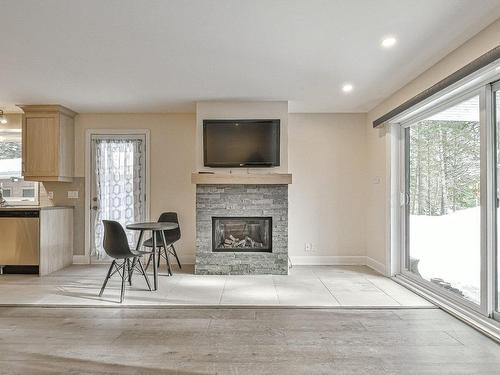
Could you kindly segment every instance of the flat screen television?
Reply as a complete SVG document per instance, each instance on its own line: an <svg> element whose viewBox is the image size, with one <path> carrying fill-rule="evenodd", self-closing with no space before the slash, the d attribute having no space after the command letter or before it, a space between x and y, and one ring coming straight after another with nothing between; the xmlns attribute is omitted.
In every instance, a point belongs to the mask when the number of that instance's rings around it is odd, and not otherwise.
<svg viewBox="0 0 500 375"><path fill-rule="evenodd" d="M244 168L265 167L272 167L280 165L280 119L272 119L270 120L203 120L203 130L204 164L207 167L224 167L229 168L240 167Z"/></svg>

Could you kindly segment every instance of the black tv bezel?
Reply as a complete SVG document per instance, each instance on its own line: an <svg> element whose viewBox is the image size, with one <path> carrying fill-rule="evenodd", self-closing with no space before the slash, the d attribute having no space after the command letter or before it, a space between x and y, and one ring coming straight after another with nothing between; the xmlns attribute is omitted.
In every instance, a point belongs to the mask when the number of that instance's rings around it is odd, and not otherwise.
<svg viewBox="0 0 500 375"><path fill-rule="evenodd" d="M220 168L264 168L279 167L280 165L281 141L280 143L281 131L281 123L280 119L224 119L220 120L216 119L205 119L203 122L203 159L205 167ZM228 163L207 163L207 141L206 126L211 124L220 123L236 123L234 122L243 123L268 122L274 126L277 125L277 148L275 157L276 163Z"/></svg>

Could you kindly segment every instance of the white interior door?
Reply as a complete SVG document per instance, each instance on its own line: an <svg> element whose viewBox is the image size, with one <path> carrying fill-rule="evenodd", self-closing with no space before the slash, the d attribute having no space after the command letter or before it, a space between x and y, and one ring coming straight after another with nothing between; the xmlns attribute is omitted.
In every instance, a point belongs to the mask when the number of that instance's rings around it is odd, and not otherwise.
<svg viewBox="0 0 500 375"><path fill-rule="evenodd" d="M145 135L128 134L98 135L91 135L91 154L90 239L91 261L105 260L107 257L102 246L104 231L102 220L112 220L120 222L124 227L128 224L146 220L146 139ZM135 244L137 232L125 230L130 244Z"/></svg>

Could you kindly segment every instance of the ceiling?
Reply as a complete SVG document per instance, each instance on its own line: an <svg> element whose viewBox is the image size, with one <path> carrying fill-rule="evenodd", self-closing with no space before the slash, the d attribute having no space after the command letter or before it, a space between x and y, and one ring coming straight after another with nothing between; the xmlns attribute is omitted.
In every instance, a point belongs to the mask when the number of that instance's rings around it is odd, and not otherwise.
<svg viewBox="0 0 500 375"><path fill-rule="evenodd" d="M59 103L81 112L193 112L197 100L290 100L290 112L366 112L404 85L500 16L500 0L471 0L281 0L172 0L168 1L100 0L48 0L42 1L2 0L0 19L0 109L13 110L15 103L32 104ZM384 49L379 44L386 35L394 35L398 41L392 49ZM354 90L347 94L340 89L345 82L353 83Z"/></svg>

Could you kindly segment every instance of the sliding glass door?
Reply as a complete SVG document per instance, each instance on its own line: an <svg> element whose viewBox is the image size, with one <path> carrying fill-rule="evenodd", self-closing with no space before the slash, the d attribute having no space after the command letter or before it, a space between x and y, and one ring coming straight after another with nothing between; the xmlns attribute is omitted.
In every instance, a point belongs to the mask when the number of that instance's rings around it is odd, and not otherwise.
<svg viewBox="0 0 500 375"><path fill-rule="evenodd" d="M411 124L405 129L406 173L406 268L412 276L436 290L474 306L479 306L481 302L481 135L479 94L471 94Z"/></svg>

